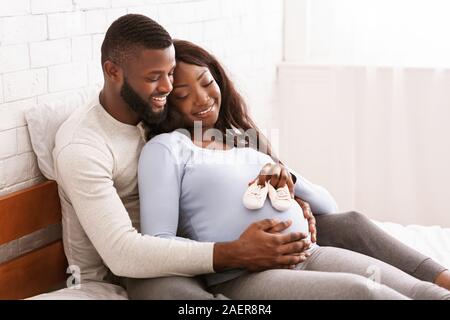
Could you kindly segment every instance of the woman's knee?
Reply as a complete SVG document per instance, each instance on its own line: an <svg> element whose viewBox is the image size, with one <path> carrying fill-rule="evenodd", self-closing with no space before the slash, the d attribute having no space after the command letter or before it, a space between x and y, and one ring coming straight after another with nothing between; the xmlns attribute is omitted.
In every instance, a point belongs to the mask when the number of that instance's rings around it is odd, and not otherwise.
<svg viewBox="0 0 450 320"><path fill-rule="evenodd" d="M335 228L341 231L342 236L349 240L354 241L359 240L360 237L366 237L366 231L371 229L371 221L363 214L356 211L351 211L345 213L339 214L335 222Z"/></svg>
<svg viewBox="0 0 450 320"><path fill-rule="evenodd" d="M372 281L372 280L359 275L352 275L347 276L345 283L346 290L345 291L346 299L357 300L400 300L407 299L406 297L394 290L382 284Z"/></svg>
<svg viewBox="0 0 450 320"><path fill-rule="evenodd" d="M370 292L367 281L364 277L352 274L341 274L338 281L335 283L340 290L338 290L338 299L353 300L366 300L370 298Z"/></svg>
<svg viewBox="0 0 450 320"><path fill-rule="evenodd" d="M354 228L354 227L363 226L371 221L363 214L356 211L348 211L350 212L338 213L339 214L320 215L316 216L316 221L318 229L330 230Z"/></svg>
<svg viewBox="0 0 450 320"><path fill-rule="evenodd" d="M342 213L340 218L340 223L344 224L347 228L353 228L358 227L362 225L364 225L370 222L370 220L363 214L359 212L355 211L350 211L348 212Z"/></svg>
<svg viewBox="0 0 450 320"><path fill-rule="evenodd" d="M364 235L364 230L369 229L370 220L361 213L354 211L349 212L319 216L317 220L318 240L318 244L324 246L334 246L353 250L355 243L359 243Z"/></svg>

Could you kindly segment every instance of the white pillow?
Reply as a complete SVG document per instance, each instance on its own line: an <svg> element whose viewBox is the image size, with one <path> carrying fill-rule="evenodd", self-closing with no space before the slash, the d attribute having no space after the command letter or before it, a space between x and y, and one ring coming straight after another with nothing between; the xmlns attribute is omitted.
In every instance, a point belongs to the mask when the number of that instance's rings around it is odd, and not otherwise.
<svg viewBox="0 0 450 320"><path fill-rule="evenodd" d="M28 109L25 113L25 117L28 127L32 147L37 157L38 166L43 175L50 180L55 180L52 154L55 144L55 137L58 130L62 123L79 107L86 104L97 94L99 94L99 88L83 89L67 98L57 100L47 103L40 104L33 108Z"/></svg>

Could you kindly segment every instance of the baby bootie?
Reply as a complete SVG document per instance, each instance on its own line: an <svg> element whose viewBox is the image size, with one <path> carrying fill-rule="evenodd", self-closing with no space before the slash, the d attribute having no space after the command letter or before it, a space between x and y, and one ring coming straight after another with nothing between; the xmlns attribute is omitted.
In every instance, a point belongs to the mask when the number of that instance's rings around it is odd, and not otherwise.
<svg viewBox="0 0 450 320"><path fill-rule="evenodd" d="M292 201L292 200L288 186L286 184L284 187L276 189L269 183L267 183L268 187L268 192L269 198L271 201L271 203L274 208L279 211L285 211L289 209L291 205Z"/></svg>
<svg viewBox="0 0 450 320"><path fill-rule="evenodd" d="M257 180L254 183L250 185L244 194L243 199L243 203L246 208L250 210L254 210L262 208L266 199L268 192L268 183L266 182L264 186L259 185Z"/></svg>

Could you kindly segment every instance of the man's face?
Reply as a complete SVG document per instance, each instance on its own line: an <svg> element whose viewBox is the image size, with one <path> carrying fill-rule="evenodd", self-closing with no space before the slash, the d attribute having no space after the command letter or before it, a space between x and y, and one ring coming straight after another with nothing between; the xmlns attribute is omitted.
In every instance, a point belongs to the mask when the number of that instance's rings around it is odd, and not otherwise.
<svg viewBox="0 0 450 320"><path fill-rule="evenodd" d="M132 110L138 114L140 118L148 124L155 124L164 120L167 113L166 101L167 97L172 90L173 76L175 65L175 51L173 45L165 49L142 49L133 57L131 57L124 67L124 74L123 83L120 91L120 95Z"/></svg>

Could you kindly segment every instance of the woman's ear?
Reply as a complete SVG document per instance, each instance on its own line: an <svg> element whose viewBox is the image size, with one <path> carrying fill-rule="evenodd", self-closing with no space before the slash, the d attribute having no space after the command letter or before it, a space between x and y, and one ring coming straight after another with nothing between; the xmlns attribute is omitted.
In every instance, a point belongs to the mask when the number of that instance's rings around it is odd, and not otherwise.
<svg viewBox="0 0 450 320"><path fill-rule="evenodd" d="M113 62L109 60L106 60L103 65L103 68L105 76L105 80L108 80L112 82L121 83L123 78L123 69L119 66Z"/></svg>

